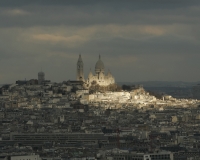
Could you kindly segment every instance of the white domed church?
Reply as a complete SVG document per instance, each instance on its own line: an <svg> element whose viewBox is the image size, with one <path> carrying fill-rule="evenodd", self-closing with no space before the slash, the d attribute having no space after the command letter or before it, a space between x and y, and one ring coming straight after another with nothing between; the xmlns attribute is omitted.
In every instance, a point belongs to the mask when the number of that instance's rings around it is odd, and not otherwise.
<svg viewBox="0 0 200 160"><path fill-rule="evenodd" d="M101 86L107 86L111 84L114 84L115 83L115 79L114 78L110 72L109 70L107 74L105 74L105 72L104 63L102 62L101 57L102 56L99 56L99 60L96 63L95 67L95 71L94 75L90 69L90 72L88 76L88 79L86 80L84 79L83 68L83 62L80 54L79 57L77 64L77 80L82 81L83 81L88 84L89 87L93 82L95 82Z"/></svg>

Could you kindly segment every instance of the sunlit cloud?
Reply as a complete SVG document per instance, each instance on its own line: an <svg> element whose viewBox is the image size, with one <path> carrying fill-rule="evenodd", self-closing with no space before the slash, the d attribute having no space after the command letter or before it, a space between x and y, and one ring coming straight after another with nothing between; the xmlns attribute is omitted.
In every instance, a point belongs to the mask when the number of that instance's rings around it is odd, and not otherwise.
<svg viewBox="0 0 200 160"><path fill-rule="evenodd" d="M43 41L45 41L53 43L64 43L68 45L69 46L73 47L80 44L81 43L83 43L87 41L87 39L78 35L69 36L67 37L58 35L44 34L36 34L38 35L33 35L32 38L36 40Z"/></svg>
<svg viewBox="0 0 200 160"><path fill-rule="evenodd" d="M153 35L158 36L164 35L166 32L166 30L164 28L155 26L144 26L139 29L141 33Z"/></svg>
<svg viewBox="0 0 200 160"><path fill-rule="evenodd" d="M4 9L6 10L2 10L1 13L5 15L12 16L21 16L30 14L30 13L21 9Z"/></svg>

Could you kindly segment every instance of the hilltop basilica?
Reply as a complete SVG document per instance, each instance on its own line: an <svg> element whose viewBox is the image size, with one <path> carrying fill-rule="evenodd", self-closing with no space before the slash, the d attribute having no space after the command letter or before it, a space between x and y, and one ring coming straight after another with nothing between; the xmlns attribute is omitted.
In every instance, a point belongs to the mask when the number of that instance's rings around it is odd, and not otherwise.
<svg viewBox="0 0 200 160"><path fill-rule="evenodd" d="M95 71L94 75L90 69L90 72L87 79L85 81L84 77L83 66L84 66L81 55L79 55L79 58L77 64L77 80L79 81L83 81L89 86L90 86L92 82L97 81L95 82L101 86L107 86L111 84L114 84L115 83L115 79L114 78L110 72L109 70L107 74L105 74L104 68L105 70L104 65L104 63L102 61L100 56L99 55L99 59L96 63L95 67Z"/></svg>

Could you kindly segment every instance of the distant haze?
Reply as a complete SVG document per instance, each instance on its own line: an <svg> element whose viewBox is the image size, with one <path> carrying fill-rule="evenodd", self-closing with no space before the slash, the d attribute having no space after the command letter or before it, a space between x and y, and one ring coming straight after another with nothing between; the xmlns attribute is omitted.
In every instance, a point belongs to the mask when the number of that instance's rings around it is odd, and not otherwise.
<svg viewBox="0 0 200 160"><path fill-rule="evenodd" d="M200 76L199 72L200 66L200 0L142 0L138 1L128 0L127 1L117 0L113 1L103 0L96 1L92 0L36 0L32 1L22 0L2 0L0 3L0 17L1 21L0 26L0 84L13 83L18 80L37 78L37 73L42 70L44 71L47 79L58 82L75 79L76 75L76 64L78 59L78 55L82 54L84 65L85 78L88 74L91 67L92 71L100 53L107 72L108 68L115 77L117 82L157 81L182 81L195 82L200 80Z"/></svg>
<svg viewBox="0 0 200 160"><path fill-rule="evenodd" d="M143 81L139 82L117 82L118 85L130 85L128 86L135 85L142 85L144 87L174 87L187 88L191 88L196 85L200 83L198 82L188 82L176 81L172 82L168 81Z"/></svg>

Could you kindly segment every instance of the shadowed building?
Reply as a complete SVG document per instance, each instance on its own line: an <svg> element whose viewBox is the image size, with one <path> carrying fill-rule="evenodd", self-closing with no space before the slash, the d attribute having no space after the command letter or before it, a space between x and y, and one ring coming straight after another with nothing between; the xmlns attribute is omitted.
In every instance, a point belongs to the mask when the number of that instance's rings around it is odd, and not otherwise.
<svg viewBox="0 0 200 160"><path fill-rule="evenodd" d="M45 82L45 73L41 71L41 72L38 73L38 84L41 85L44 80Z"/></svg>

